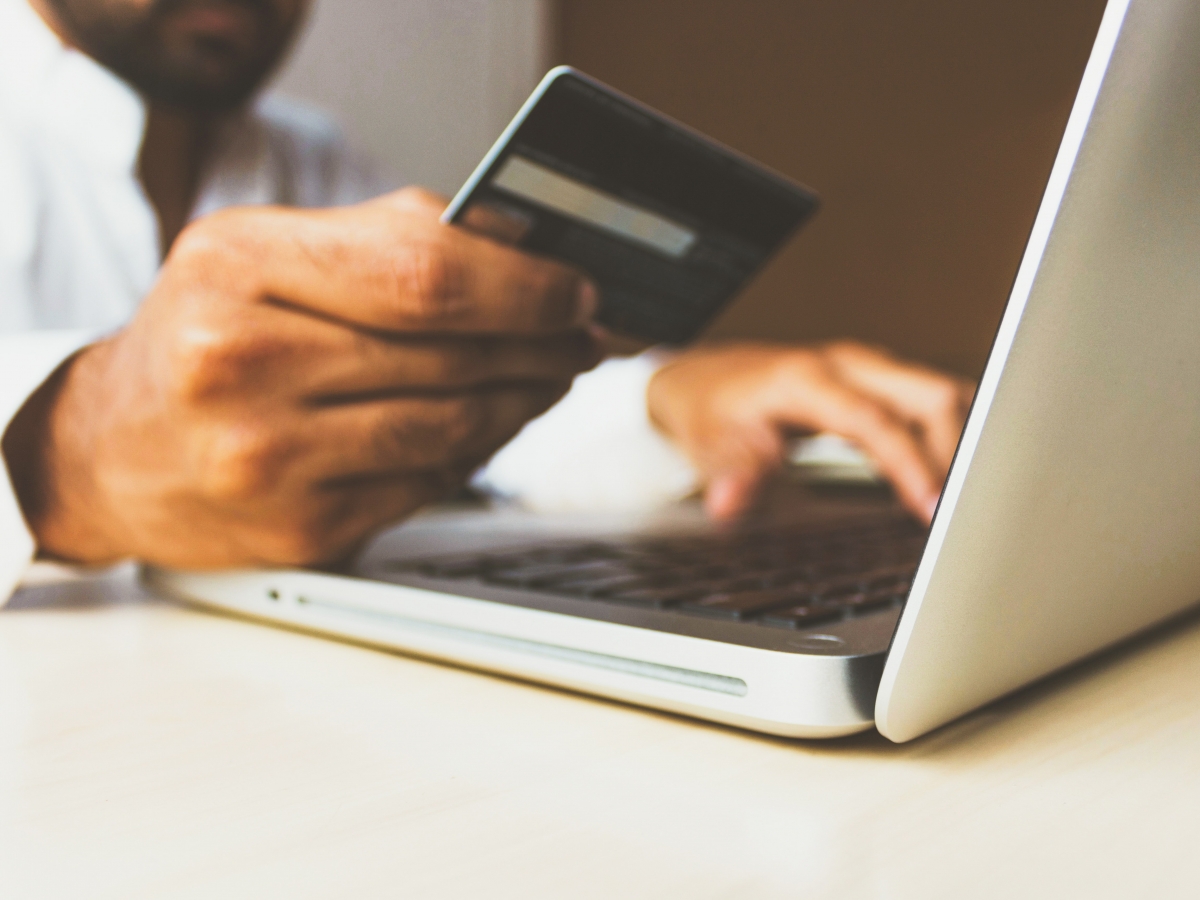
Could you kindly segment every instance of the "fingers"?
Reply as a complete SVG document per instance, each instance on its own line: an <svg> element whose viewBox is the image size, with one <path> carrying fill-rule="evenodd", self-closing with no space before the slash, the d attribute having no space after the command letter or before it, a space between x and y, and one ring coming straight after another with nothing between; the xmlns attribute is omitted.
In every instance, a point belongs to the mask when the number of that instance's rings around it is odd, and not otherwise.
<svg viewBox="0 0 1200 900"><path fill-rule="evenodd" d="M338 489L341 504L347 513L337 529L339 535L345 535L341 543L350 547L362 542L362 535L370 535L409 516L423 506L447 497L464 484L469 476L471 470L439 470L428 472L365 478Z"/></svg>
<svg viewBox="0 0 1200 900"><path fill-rule="evenodd" d="M360 478L326 489L324 497L328 510L323 517L321 532L323 536L321 562L343 563L375 533L406 518L427 504L443 499L464 484L473 468L450 468L415 473L395 474Z"/></svg>
<svg viewBox="0 0 1200 900"><path fill-rule="evenodd" d="M373 202L392 206L399 210L423 214L427 216L440 217L449 203L449 198L429 189L416 186L410 186L376 198Z"/></svg>
<svg viewBox="0 0 1200 900"><path fill-rule="evenodd" d="M199 220L182 235L130 326L78 356L65 373L52 422L71 422L48 438L57 496L70 496L71 505L38 532L40 546L89 563L131 557L167 565L226 566L258 561L310 563L340 559L373 528L402 517L456 483L562 394L575 373L596 361L595 341L588 331L597 298L579 272L438 223L442 200L421 192L404 192L378 202L340 210L233 209Z"/></svg>
<svg viewBox="0 0 1200 900"><path fill-rule="evenodd" d="M768 414L778 423L837 433L854 442L875 460L881 471L893 484L902 502L915 514L927 521L931 519L941 488L941 476L930 462L917 435L884 404L840 381L832 367L806 367L806 377L785 379Z"/></svg>
<svg viewBox="0 0 1200 900"><path fill-rule="evenodd" d="M719 519L735 516L749 505L761 484L782 462L784 435L790 430L830 431L849 439L871 456L907 507L920 518L930 521L958 438L969 390L959 381L918 366L902 364L884 354L859 345L841 344L812 348L759 344L735 344L689 350L654 375L647 393L648 410L657 426L680 444L706 481L708 512Z"/></svg>
<svg viewBox="0 0 1200 900"><path fill-rule="evenodd" d="M943 475L948 470L958 443L973 390L968 382L913 363L902 362L887 354L859 344L841 343L827 348L828 358L846 382L864 393L883 400L902 418L912 423L921 433L929 456L938 466Z"/></svg>
<svg viewBox="0 0 1200 900"><path fill-rule="evenodd" d="M463 467L472 471L515 435L526 422L544 412L566 392L568 381L553 383L504 387L440 397L401 397L343 404L322 408L305 418L303 444L299 455L309 476L327 484L338 484L351 480L417 471Z"/></svg>
<svg viewBox="0 0 1200 900"><path fill-rule="evenodd" d="M717 521L729 521L738 518L752 506L762 486L783 464L785 445L779 430L772 421L764 417L752 417L730 427L695 436L691 447L694 459L706 481L705 504L707 513ZM755 398L745 398L753 403Z"/></svg>
<svg viewBox="0 0 1200 900"><path fill-rule="evenodd" d="M465 211L458 224L476 233L506 244L515 245L529 232L533 224L532 217L499 206L484 202L474 202Z"/></svg>
<svg viewBox="0 0 1200 900"><path fill-rule="evenodd" d="M469 472L449 470L430 470L375 478L363 478L335 486L319 487L302 495L289 509L270 518L234 529L236 542L250 549L257 564L317 567L344 564L375 532L412 514L425 505L446 496L464 481Z"/></svg>
<svg viewBox="0 0 1200 900"><path fill-rule="evenodd" d="M741 517L753 504L761 485L760 478L740 472L717 475L707 485L704 496L704 505L706 513L712 520L719 522L733 521Z"/></svg>
<svg viewBox="0 0 1200 900"><path fill-rule="evenodd" d="M599 304L595 288L578 270L527 254L437 221L437 202L426 193L409 191L378 201L335 210L303 211L266 208L230 210L198 221L181 236L172 252L173 267L191 262L188 270L220 288L218 294L244 297L249 283L252 293L355 325L398 333L488 333L541 334L587 325Z"/></svg>
<svg viewBox="0 0 1200 900"><path fill-rule="evenodd" d="M442 336L395 338L320 324L319 346L312 346L307 367L292 367L294 388L300 396L318 402L329 403L366 394L426 390L454 392L496 383L546 381L560 384L598 363L600 356L599 344L588 332L574 331L547 338L446 337Z"/></svg>

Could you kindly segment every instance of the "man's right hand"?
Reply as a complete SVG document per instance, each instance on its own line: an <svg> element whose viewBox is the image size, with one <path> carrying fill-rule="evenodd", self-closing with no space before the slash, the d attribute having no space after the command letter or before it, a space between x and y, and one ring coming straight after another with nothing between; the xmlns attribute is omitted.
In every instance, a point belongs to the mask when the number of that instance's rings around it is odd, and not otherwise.
<svg viewBox="0 0 1200 900"><path fill-rule="evenodd" d="M43 553L67 560L100 564L128 557L176 567L328 563L346 558L372 533L461 484L471 471L564 393L574 375L598 362L599 351L587 327L596 308L596 290L578 272L437 222L444 200L410 189L361 206L317 212L254 207L226 211L195 222L177 240L156 284L129 327L79 353L27 403L8 430L3 446L24 511Z"/></svg>

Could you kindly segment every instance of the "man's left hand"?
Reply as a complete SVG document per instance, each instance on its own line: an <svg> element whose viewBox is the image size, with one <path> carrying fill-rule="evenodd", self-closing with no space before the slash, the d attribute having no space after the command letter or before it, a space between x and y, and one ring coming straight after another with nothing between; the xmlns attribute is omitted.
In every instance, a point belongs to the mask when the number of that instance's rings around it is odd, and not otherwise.
<svg viewBox="0 0 1200 900"><path fill-rule="evenodd" d="M647 398L651 417L657 427L678 444L697 467L706 486L705 503L710 516L721 521L736 518L752 503L764 481L783 464L789 432L834 432L861 447L893 485L900 499L921 521L930 522L957 444L975 388L970 382L914 363L902 361L883 351L848 341L807 347L744 343L691 349L666 365L651 380Z"/></svg>

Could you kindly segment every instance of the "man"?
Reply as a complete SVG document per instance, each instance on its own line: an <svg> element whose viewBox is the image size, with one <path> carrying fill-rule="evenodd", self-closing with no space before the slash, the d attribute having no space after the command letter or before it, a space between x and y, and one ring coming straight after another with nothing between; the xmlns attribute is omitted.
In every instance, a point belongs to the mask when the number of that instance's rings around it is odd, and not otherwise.
<svg viewBox="0 0 1200 900"><path fill-rule="evenodd" d="M476 481L496 490L552 504L579 497L674 496L706 483L708 508L717 517L735 516L781 459L786 428L836 431L868 450L917 516L929 517L956 442L969 389L952 379L856 345L809 348L738 346L692 350L662 365L652 356L606 362L509 444L516 433L562 398L575 376L597 364L596 291L582 273L437 223L445 200L415 188L381 196L383 185L320 116L277 101L251 101L294 37L306 0L29 0L0 0L0 421L7 479L0 478L0 598L6 597L33 553L89 565L129 558L185 567L337 563L374 532L460 485L504 446Z"/></svg>

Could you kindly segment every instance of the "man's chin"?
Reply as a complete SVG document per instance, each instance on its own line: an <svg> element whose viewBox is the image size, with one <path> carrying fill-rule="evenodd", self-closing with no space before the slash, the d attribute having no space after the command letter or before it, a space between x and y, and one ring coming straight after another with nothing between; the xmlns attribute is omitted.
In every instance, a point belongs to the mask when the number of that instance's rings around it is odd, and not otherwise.
<svg viewBox="0 0 1200 900"><path fill-rule="evenodd" d="M207 4L200 6L184 6L166 16L160 27L174 40L207 40L222 41L242 47L252 47L265 35L271 33L274 24L262 9L233 4Z"/></svg>
<svg viewBox="0 0 1200 900"><path fill-rule="evenodd" d="M188 46L171 48L171 53L148 59L129 56L101 61L134 87L150 102L183 111L215 113L232 110L243 105L260 87L270 70L267 59L247 60L234 48L220 42L202 42Z"/></svg>
<svg viewBox="0 0 1200 900"><path fill-rule="evenodd" d="M270 0L153 0L139 21L121 22L94 16L96 0L44 0L58 12L76 45L133 86L150 102L186 112L219 113L241 107L258 89L284 53L301 18L282 20Z"/></svg>
<svg viewBox="0 0 1200 900"><path fill-rule="evenodd" d="M186 70L154 71L123 69L109 65L111 69L134 88L151 104L184 113L218 114L235 110L243 106L256 92L263 79L258 73L243 78L231 79L225 71L213 72L210 67L198 66Z"/></svg>
<svg viewBox="0 0 1200 900"><path fill-rule="evenodd" d="M249 88L238 86L231 88L206 84L181 83L144 82L140 85L135 85L146 100L155 105L178 112L214 115L232 112L244 106L254 95L256 86Z"/></svg>

